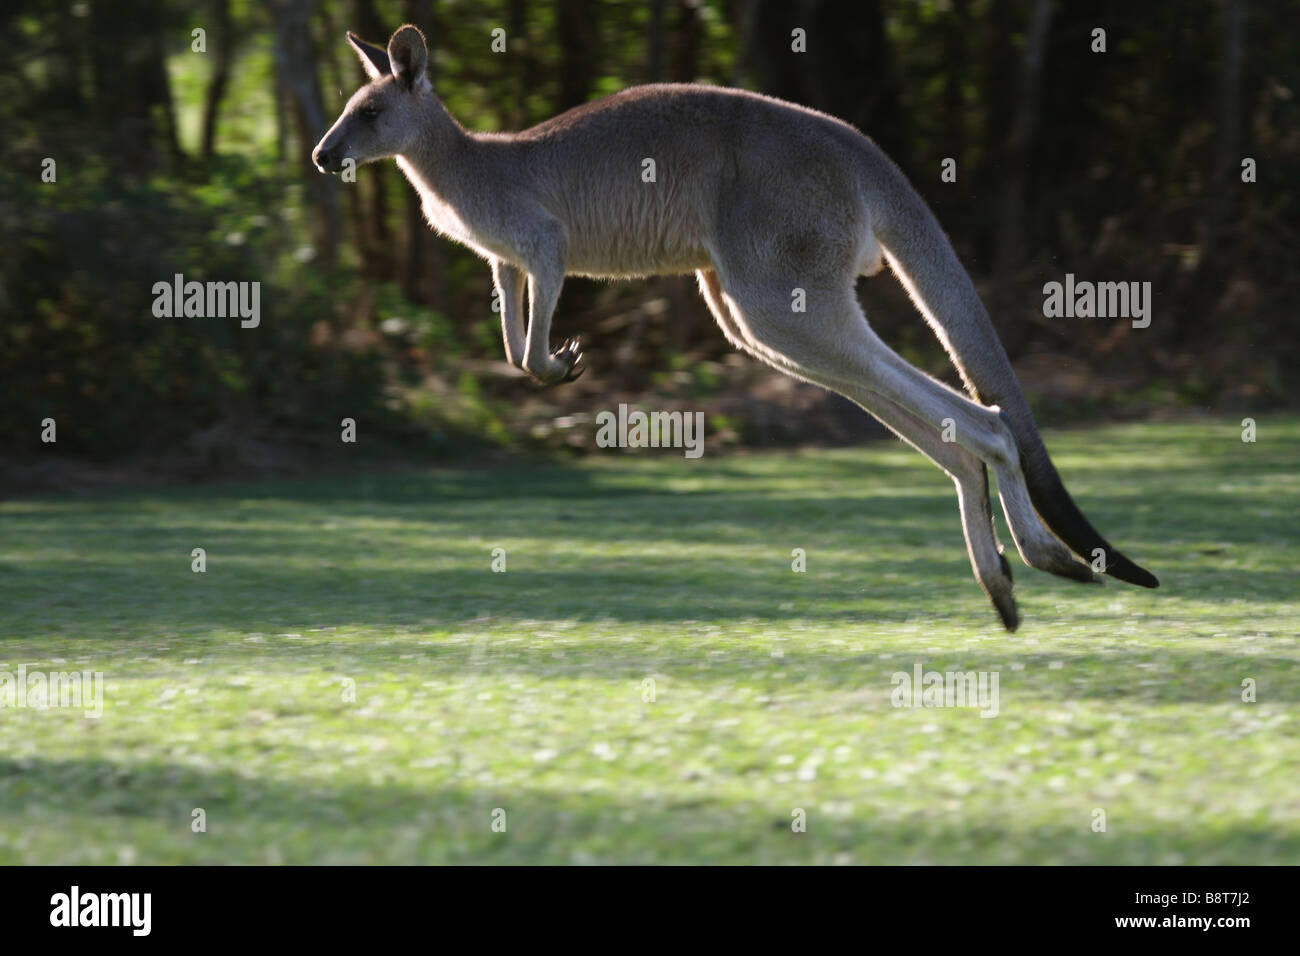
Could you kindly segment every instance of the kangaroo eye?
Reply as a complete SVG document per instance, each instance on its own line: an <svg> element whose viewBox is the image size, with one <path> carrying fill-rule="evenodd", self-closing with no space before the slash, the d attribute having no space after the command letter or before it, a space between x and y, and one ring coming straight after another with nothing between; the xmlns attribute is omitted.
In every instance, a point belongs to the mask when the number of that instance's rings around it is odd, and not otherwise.
<svg viewBox="0 0 1300 956"><path fill-rule="evenodd" d="M373 120L379 115L381 111L379 108L372 106L367 106L362 108L360 112L363 118L369 120Z"/></svg>

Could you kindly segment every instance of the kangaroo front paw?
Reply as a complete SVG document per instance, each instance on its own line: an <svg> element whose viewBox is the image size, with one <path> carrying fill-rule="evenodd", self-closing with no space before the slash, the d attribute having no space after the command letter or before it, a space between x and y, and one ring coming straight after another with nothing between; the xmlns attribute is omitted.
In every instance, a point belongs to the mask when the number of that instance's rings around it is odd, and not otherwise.
<svg viewBox="0 0 1300 956"><path fill-rule="evenodd" d="M580 341L574 337L565 341L556 352L550 354L545 365L539 368L529 366L527 370L534 379L545 385L554 385L574 381L586 370L578 365L582 355Z"/></svg>

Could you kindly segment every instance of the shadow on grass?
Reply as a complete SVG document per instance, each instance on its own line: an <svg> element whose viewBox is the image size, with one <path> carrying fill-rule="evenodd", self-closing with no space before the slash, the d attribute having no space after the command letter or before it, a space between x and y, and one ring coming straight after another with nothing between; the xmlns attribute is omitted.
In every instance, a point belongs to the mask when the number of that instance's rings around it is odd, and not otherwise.
<svg viewBox="0 0 1300 956"><path fill-rule="evenodd" d="M48 499L0 505L0 661L87 659L115 682L208 681L226 715L239 715L253 696L343 675L413 687L483 676L497 688L519 678L637 683L652 673L708 693L733 685L812 702L833 691L836 708L887 708L891 674L920 660L928 670L1000 670L1003 713L1034 729L1073 701L1115 701L1099 711L1168 722L1240 702L1240 679L1257 678L1262 701L1300 701L1294 646L1245 641L1255 603L1276 623L1294 601L1295 497L1218 493L1215 482L1285 482L1295 471L1283 452L1234 448L1221 455L1203 437L1192 452L1121 435L1062 470L1081 477L1079 503L1108 537L1162 577L1161 591L1082 587L1014 567L1026 626L1014 638L1003 634L967 566L953 491L945 478L907 453L737 457L696 465L649 460L467 472L418 472ZM263 862L262 846L277 845L285 862L572 862L578 846L585 860L617 862L777 862L846 857L857 862L1152 863L1177 854L1194 863L1292 862L1300 853L1297 834L1253 816L1215 825L1184 815L1155 819L1131 812L1115 839L1086 830L1091 801L1080 796L1079 827L1057 825L1038 794L997 791L985 780L961 801L923 781L914 792L881 794L864 781L861 805L890 807L888 820L859 809L794 836L788 809L726 798L747 782L742 768L724 786L669 777L674 799L566 791L587 775L531 773L524 784L472 790L405 766L396 780L380 760L351 780L327 767L295 772L292 764L244 773L168 763L176 753L157 750L151 763L99 759L0 758L0 848L27 831L63 856L114 852L118 830L147 829L171 862ZM122 730L162 745L168 713L149 708L150 688L138 683L139 725ZM192 808L208 810L212 833L190 834ZM1217 728L1211 715L1205 734L1258 733L1249 722ZM509 834L489 831L492 808L509 810ZM207 548L208 573L190 573L191 547ZM491 573L491 548L507 549L509 572ZM240 741L231 760L273 744L256 738ZM807 550L808 573L791 573L791 549ZM1050 623L1050 641L1037 642L1036 622ZM248 673L268 678L246 693Z"/></svg>
<svg viewBox="0 0 1300 956"><path fill-rule="evenodd" d="M42 852L56 862L85 861L86 848L107 855L129 839L133 825L151 828L151 846L167 846L163 860L140 857L136 862L261 863L272 845L281 862L498 863L692 863L725 862L772 863L838 859L859 863L1165 863L1176 853L1190 863L1287 863L1300 855L1300 836L1260 823L1215 827L1190 817L1182 824L1113 810L1111 824L1124 830L1123 838L1089 832L1086 822L1095 798L1079 794L1076 826L1025 823L1016 813L1016 803L1000 803L997 784L986 783L965 798L965 806L950 813L907 814L893 797L894 819L880 820L865 812L828 817L811 808L808 832L791 832L791 807L721 799L706 788L671 802L513 786L508 793L438 785L422 788L394 783L294 783L168 764L131 766L99 760L0 760L0 783L10 795L0 816L0 829L19 828L30 817L41 819L47 840ZM205 810L209 833L191 832L193 808ZM496 808L506 811L507 832L492 832L491 823ZM934 795L915 794L918 807L935 803ZM85 839L107 830L114 832L115 840Z"/></svg>
<svg viewBox="0 0 1300 956"><path fill-rule="evenodd" d="M995 620L966 563L955 497L946 478L900 449L890 452L744 456L699 463L637 457L611 465L538 463L512 470L394 472L316 480L178 488L144 494L115 492L74 500L31 500L3 507L9 549L26 557L0 559L0 643L82 635L132 643L216 631L252 633L349 626L459 630L490 616L493 625L556 621L605 624L613 631L704 621L808 625L829 631L870 622L920 626L942 619L960 632L998 634ZM1292 566L1231 568L1254 553L1257 541L1283 541L1298 525L1288 501L1275 502L1277 515L1222 507L1223 500L1203 491L1161 501L1145 463L1126 469L1104 468L1105 485L1081 503L1110 539L1162 577L1162 590L1148 594L1112 581L1104 588L1078 587L1013 564L1028 630L1035 612L1107 638L1125 623L1109 606L1116 600L1131 601L1149 615L1177 614L1180 601L1288 601L1294 590ZM1150 442L1107 435L1106 456L1141 462ZM1251 450L1250 475L1286 474L1285 455L1264 456ZM1161 488L1178 478L1177 441L1162 453ZM207 549L208 573L189 572L193 547ZM491 551L505 548L509 573L491 574ZM791 573L792 549L805 549L809 573ZM1243 454L1235 448L1218 463L1225 469L1242 467Z"/></svg>

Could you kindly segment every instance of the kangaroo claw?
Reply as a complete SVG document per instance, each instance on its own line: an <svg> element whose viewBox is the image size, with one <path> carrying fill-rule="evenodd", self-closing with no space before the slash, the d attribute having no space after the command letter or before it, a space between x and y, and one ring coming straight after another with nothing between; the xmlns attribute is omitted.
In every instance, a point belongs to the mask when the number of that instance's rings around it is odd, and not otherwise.
<svg viewBox="0 0 1300 956"><path fill-rule="evenodd" d="M582 355L580 340L576 338L571 338L566 340L554 354L554 358L568 366L565 375L558 381L563 382L570 382L575 380L585 371L585 367L577 367Z"/></svg>

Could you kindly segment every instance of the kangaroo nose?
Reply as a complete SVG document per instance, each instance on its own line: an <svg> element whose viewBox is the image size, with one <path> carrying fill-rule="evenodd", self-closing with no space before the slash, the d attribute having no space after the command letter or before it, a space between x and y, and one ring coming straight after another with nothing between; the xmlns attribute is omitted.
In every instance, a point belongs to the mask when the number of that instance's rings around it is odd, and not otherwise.
<svg viewBox="0 0 1300 956"><path fill-rule="evenodd" d="M314 151L312 155L313 164L322 172L327 172L329 168L331 159L329 151L321 149L319 145Z"/></svg>

